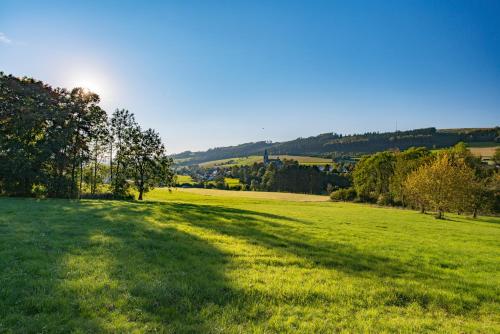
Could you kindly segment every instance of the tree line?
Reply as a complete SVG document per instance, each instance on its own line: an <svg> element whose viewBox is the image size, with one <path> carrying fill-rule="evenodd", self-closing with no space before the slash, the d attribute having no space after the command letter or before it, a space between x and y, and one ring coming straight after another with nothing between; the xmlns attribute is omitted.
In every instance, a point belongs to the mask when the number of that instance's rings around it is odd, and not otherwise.
<svg viewBox="0 0 500 334"><path fill-rule="evenodd" d="M361 134L344 135L335 133L326 133L305 138L299 138L290 141L273 143L264 141L211 149L204 152L185 152L174 155L174 159L180 160L179 165L191 165L216 160L256 155L261 155L266 148L273 155L303 155L327 157L334 157L340 155L345 155L357 157L363 155L393 149L405 150L411 147L444 148L452 146L460 142L500 142L500 128L457 129L441 130L432 127L428 128L380 133L376 132L369 132Z"/></svg>
<svg viewBox="0 0 500 334"><path fill-rule="evenodd" d="M143 194L156 185L170 185L173 181L172 160L166 154L165 147L158 133L152 129L143 130L136 121L134 115L126 110L117 110L110 116L99 106L100 100L98 95L82 88L76 88L69 90L62 88L54 88L40 81L30 78L20 78L0 72L0 194L15 196L39 196L73 198L105 196L116 198L130 197L133 188L138 192L139 199L143 199Z"/></svg>
<svg viewBox="0 0 500 334"><path fill-rule="evenodd" d="M395 205L418 209L422 212L432 210L436 212L438 218L442 218L445 212L469 213L476 217L478 213L499 212L500 208L500 174L497 167L500 162L498 149L494 159L496 163L492 166L482 163L480 158L473 156L464 143L459 143L452 148L441 150L435 153L423 147L408 149L404 151L386 151L362 157L352 173L353 187L332 192L331 197L335 200L355 200L365 202L373 202L382 205Z"/></svg>
<svg viewBox="0 0 500 334"><path fill-rule="evenodd" d="M224 189L229 188L225 182L225 178L234 178L239 180L239 185L230 187L234 190L266 191L281 192L303 193L312 194L326 194L337 188L350 186L350 180L348 176L339 172L334 166L327 165L323 167L300 165L297 161L291 160L284 160L280 165L273 162L266 165L263 163L255 163L251 165L245 165L228 167L206 168L195 166L185 167L180 170L180 173L190 175L196 182L193 186L204 187L214 187Z"/></svg>

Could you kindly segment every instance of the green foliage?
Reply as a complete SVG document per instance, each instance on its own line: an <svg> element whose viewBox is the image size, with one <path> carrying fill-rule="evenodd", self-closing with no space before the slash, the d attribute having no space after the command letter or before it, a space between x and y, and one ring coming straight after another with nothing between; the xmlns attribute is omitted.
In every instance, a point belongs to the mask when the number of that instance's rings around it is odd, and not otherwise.
<svg viewBox="0 0 500 334"><path fill-rule="evenodd" d="M428 149L421 147L416 148L412 147L402 152L395 152L395 163L393 173L391 177L389 186L390 196L385 195L386 198L389 197L396 203L405 205L406 203L404 196L403 184L410 173L414 171L420 166L431 159L431 153Z"/></svg>
<svg viewBox="0 0 500 334"><path fill-rule="evenodd" d="M0 198L0 333L233 333L364 333L495 333L500 331L498 320L500 275L498 261L500 231L498 218L469 219L462 216L449 215L454 221L435 221L431 216L409 211L347 203L318 203L208 196L157 189L147 194L148 201L136 202L84 200L80 201Z"/></svg>
<svg viewBox="0 0 500 334"><path fill-rule="evenodd" d="M424 208L429 208L438 212L437 217L442 218L444 213L451 210L464 211L471 208L472 204L472 195L476 190L476 181L473 169L469 167L463 159L456 159L452 154L442 153L435 160L420 167L410 175L405 182L404 187L410 202L417 206Z"/></svg>
<svg viewBox="0 0 500 334"><path fill-rule="evenodd" d="M390 152L381 152L372 155L363 157L356 166L353 175L353 181L354 187L358 195L362 200L369 201L374 201L378 199L381 194L385 195L389 193L389 187L391 178L394 172L394 167L396 160L394 154Z"/></svg>
<svg viewBox="0 0 500 334"><path fill-rule="evenodd" d="M284 160L282 165L278 166L274 163L271 163L266 166L262 163L256 163L251 166L235 166L231 167L230 171L233 178L238 178L240 183L252 190L318 194L323 194L327 192L327 187L346 187L350 185L349 180L344 176L328 171L322 171L316 166L309 166L300 164L296 161Z"/></svg>
<svg viewBox="0 0 500 334"><path fill-rule="evenodd" d="M76 88L70 91L59 88L53 88L35 79L7 76L0 72L0 194L15 196L23 196L79 198L85 190L94 196L100 191L104 191L104 182L111 181L111 189L116 198L129 197L130 179L139 191L139 198L155 185L169 186L172 182L171 159L166 156L165 151L158 134L151 130L141 132L132 114L125 110L116 110L109 125L106 112L99 107L99 96L82 88ZM102 164L107 156L111 160L109 169Z"/></svg>
<svg viewBox="0 0 500 334"><path fill-rule="evenodd" d="M500 165L500 147L498 148L496 148L495 152L492 158L492 159L496 165Z"/></svg>
<svg viewBox="0 0 500 334"><path fill-rule="evenodd" d="M331 192L330 197L333 201L353 201L356 197L357 196L356 192L354 188L344 188L346 189L341 189Z"/></svg>

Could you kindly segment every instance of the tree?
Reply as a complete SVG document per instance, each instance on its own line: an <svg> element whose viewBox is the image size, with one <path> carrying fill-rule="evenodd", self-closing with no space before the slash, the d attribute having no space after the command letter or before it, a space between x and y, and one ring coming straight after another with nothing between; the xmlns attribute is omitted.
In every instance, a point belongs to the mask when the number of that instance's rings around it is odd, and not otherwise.
<svg viewBox="0 0 500 334"><path fill-rule="evenodd" d="M403 183L409 174L430 159L430 151L424 147L414 148L413 147L401 152L395 153L395 161L393 174L390 179L390 185L389 185L391 196L395 202L405 205L405 193L403 187Z"/></svg>
<svg viewBox="0 0 500 334"><path fill-rule="evenodd" d="M495 164L496 165L500 165L500 147L495 149L495 153L493 154L492 159Z"/></svg>
<svg viewBox="0 0 500 334"><path fill-rule="evenodd" d="M417 170L410 174L404 183L404 189L410 203L424 211L427 207L436 211L439 219L444 218L444 212L459 208L465 211L468 206L464 198L470 195L470 191L474 184L474 171L466 164L464 160L455 160L447 153L438 155L435 160L420 167Z"/></svg>
<svg viewBox="0 0 500 334"><path fill-rule="evenodd" d="M45 119L54 112L57 96L52 95L52 89L41 82L28 78L18 78L11 76L7 76L0 72L0 180L2 191L13 195L24 196L30 196L33 184L43 182L45 176L41 169L47 156L47 129L50 125Z"/></svg>
<svg viewBox="0 0 500 334"><path fill-rule="evenodd" d="M125 164L131 151L130 149L135 136L137 132L138 125L135 120L134 114L124 109L116 109L110 121L111 126L110 131L110 175L112 192L118 197L123 197L126 193L128 185L126 181L127 173Z"/></svg>
<svg viewBox="0 0 500 334"><path fill-rule="evenodd" d="M462 200L463 206L467 212L471 212L474 218L476 218L480 212L487 212L494 208L495 194L499 189L499 174L497 174L488 178L480 178L473 176L468 176L471 180L468 186L467 193L463 194ZM457 210L463 210L461 206Z"/></svg>
<svg viewBox="0 0 500 334"><path fill-rule="evenodd" d="M137 126L129 133L130 137L130 146L125 148L124 163L123 165L126 170L126 174L132 178L139 193L138 199L142 201L144 193L159 185L170 186L174 183L174 174L171 168L172 160L166 156L165 148L158 133L151 129L143 131Z"/></svg>
<svg viewBox="0 0 500 334"><path fill-rule="evenodd" d="M380 195L385 195L389 193L389 188L390 180L394 172L395 157L393 153L389 152L382 152L369 156L364 156L356 166L353 176L354 187L359 197L363 200L374 200L378 199Z"/></svg>

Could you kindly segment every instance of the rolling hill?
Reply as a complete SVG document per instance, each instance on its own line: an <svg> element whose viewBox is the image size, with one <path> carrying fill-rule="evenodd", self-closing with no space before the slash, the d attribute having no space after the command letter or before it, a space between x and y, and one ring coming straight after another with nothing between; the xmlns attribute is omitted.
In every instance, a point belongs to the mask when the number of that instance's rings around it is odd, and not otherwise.
<svg viewBox="0 0 500 334"><path fill-rule="evenodd" d="M405 131L378 133L379 132L349 135L344 135L333 133L327 133L305 138L298 138L294 140L283 142L270 142L264 141L241 144L242 145L215 148L200 152L186 151L172 156L179 167L229 159L256 156L261 156L266 148L271 154L280 156L289 155L328 158L341 155L349 155L354 156L397 148L402 150L414 146L424 146L430 148L441 148L451 146L461 141L469 143L489 143L493 145L500 142L500 127L492 128L478 128L444 129L428 128Z"/></svg>

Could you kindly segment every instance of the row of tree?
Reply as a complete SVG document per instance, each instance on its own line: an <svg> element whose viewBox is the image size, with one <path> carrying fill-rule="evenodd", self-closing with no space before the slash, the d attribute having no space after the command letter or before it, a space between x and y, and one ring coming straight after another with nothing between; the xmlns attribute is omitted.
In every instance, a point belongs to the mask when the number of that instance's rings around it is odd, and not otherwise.
<svg viewBox="0 0 500 334"><path fill-rule="evenodd" d="M159 134L152 129L142 130L135 120L134 115L125 110L116 110L110 119L99 105L99 96L82 88L68 90L61 88L54 88L42 82L29 78L18 78L0 73L0 194L19 196L30 196L37 195L53 197L80 198L85 191L95 196L104 191L115 197L125 197L132 186L136 188L141 200L145 191L158 184L170 185L173 179L172 162L167 156Z"/></svg>
<svg viewBox="0 0 500 334"><path fill-rule="evenodd" d="M402 152L392 152L386 151L363 157L356 166L353 173L353 189L336 191L331 194L332 199L343 200L356 200L368 202L376 202L382 205L396 205L417 208L424 212L429 209L437 212L437 217L442 219L444 212L448 211L472 213L475 217L479 212L498 212L500 200L500 175L496 166L482 163L480 158L474 157L463 143L459 143L452 148L433 153L425 148L411 148Z"/></svg>
<svg viewBox="0 0 500 334"><path fill-rule="evenodd" d="M308 166L300 165L297 161L289 160L284 160L282 164L269 163L267 166L262 163L256 163L250 166L233 166L230 170L229 176L240 180L245 189L254 190L318 194L323 194L328 192L337 187L345 187L349 186L350 182L348 178L333 171L329 168L320 169L318 166Z"/></svg>

